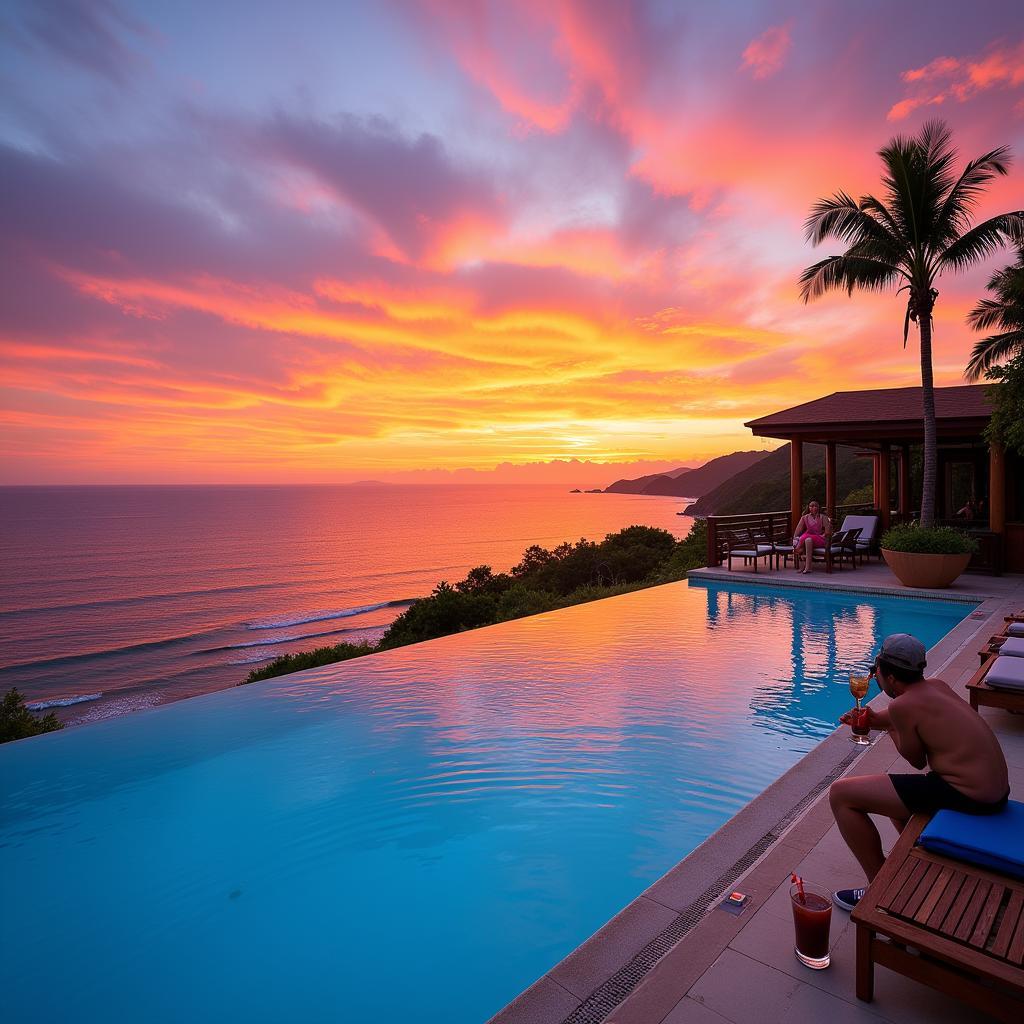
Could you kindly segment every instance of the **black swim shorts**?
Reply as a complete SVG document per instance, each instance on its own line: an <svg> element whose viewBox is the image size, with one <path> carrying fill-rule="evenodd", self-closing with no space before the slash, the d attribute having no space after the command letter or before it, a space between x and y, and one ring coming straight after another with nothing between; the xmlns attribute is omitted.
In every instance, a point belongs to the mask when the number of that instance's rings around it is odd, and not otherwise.
<svg viewBox="0 0 1024 1024"><path fill-rule="evenodd" d="M975 815L990 815L1000 813L1006 807L1009 794L994 802L982 802L964 795L936 772L931 771L926 774L889 774L890 778L900 799L911 812L933 813L943 808Z"/></svg>

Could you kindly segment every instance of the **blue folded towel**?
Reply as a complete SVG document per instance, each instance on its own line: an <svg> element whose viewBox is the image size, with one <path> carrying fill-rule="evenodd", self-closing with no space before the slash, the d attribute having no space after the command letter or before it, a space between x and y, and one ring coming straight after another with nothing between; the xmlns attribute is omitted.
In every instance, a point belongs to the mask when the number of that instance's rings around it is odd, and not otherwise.
<svg viewBox="0 0 1024 1024"><path fill-rule="evenodd" d="M993 815L973 815L947 810L937 812L920 835L919 844L930 851L970 863L993 869L1018 878L1024 878L1024 803L1010 800L1003 812Z"/></svg>

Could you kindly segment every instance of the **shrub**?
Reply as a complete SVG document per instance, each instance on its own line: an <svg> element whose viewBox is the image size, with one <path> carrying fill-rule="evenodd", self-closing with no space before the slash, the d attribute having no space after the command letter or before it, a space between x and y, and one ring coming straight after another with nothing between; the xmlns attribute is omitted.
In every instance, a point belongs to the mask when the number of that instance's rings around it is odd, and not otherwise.
<svg viewBox="0 0 1024 1024"><path fill-rule="evenodd" d="M321 647L308 651L284 655L275 659L263 667L250 672L243 684L254 682L294 672L364 656L373 653L376 648L368 643L354 644L342 643L337 645Z"/></svg>
<svg viewBox="0 0 1024 1024"><path fill-rule="evenodd" d="M51 712L38 719L25 705L25 699L17 689L12 688L5 695L0 705L0 743L11 741L62 729L65 725L56 718L55 713Z"/></svg>
<svg viewBox="0 0 1024 1024"><path fill-rule="evenodd" d="M914 523L892 527L881 536L880 546L884 549L905 552L927 554L965 554L977 552L978 547L977 541L961 531L951 527L939 527L923 528Z"/></svg>

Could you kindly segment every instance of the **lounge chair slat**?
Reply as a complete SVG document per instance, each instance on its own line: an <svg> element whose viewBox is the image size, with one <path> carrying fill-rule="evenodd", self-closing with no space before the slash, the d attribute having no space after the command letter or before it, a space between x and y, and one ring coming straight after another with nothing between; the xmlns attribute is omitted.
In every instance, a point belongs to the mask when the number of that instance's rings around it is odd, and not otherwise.
<svg viewBox="0 0 1024 1024"><path fill-rule="evenodd" d="M1017 890L1013 890L991 950L992 955L1006 958L1015 929L1021 922L1021 913L1024 908L1024 892Z"/></svg>
<svg viewBox="0 0 1024 1024"><path fill-rule="evenodd" d="M932 912L944 894L955 874L952 868L942 866L927 895L914 915L914 920L922 924L926 923Z"/></svg>
<svg viewBox="0 0 1024 1024"><path fill-rule="evenodd" d="M964 883L966 877L960 872L954 872L953 876L934 909L929 916L926 922L926 927L938 930L941 925Z"/></svg>
<svg viewBox="0 0 1024 1024"><path fill-rule="evenodd" d="M986 880L981 880L971 904L966 908L954 933L953 937L961 941L967 941L986 904L992 884Z"/></svg>
<svg viewBox="0 0 1024 1024"><path fill-rule="evenodd" d="M1017 920L1017 923L1014 936L1010 944L1006 959L1015 964L1020 965L1024 962L1024 914Z"/></svg>
<svg viewBox="0 0 1024 1024"><path fill-rule="evenodd" d="M907 905L912 899L928 870L929 864L923 860L917 859L909 878L889 908L890 912L902 916Z"/></svg>
<svg viewBox="0 0 1024 1024"><path fill-rule="evenodd" d="M953 935L966 907L970 902L981 880L976 875L967 878L940 929L943 934Z"/></svg>
<svg viewBox="0 0 1024 1024"><path fill-rule="evenodd" d="M903 863L879 899L879 906L888 909L899 892L908 879L914 867L914 861L908 858Z"/></svg>
<svg viewBox="0 0 1024 1024"><path fill-rule="evenodd" d="M929 863L924 876L912 896L907 902L901 916L913 919L920 908L929 895L931 890L942 870L941 865L934 863Z"/></svg>
<svg viewBox="0 0 1024 1024"><path fill-rule="evenodd" d="M1006 894L1006 887L997 885L993 885L988 898L985 903L974 929L969 938L969 944L982 949L986 946L999 908L1003 901Z"/></svg>

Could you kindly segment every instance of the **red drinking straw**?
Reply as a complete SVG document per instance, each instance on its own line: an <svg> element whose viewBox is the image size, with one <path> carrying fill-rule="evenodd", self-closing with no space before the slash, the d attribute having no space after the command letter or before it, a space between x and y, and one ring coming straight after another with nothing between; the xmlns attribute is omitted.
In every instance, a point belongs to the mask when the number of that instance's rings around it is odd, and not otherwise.
<svg viewBox="0 0 1024 1024"><path fill-rule="evenodd" d="M805 895L803 885L803 880L795 873L791 873L791 881L798 886L801 902L806 903Z"/></svg>

